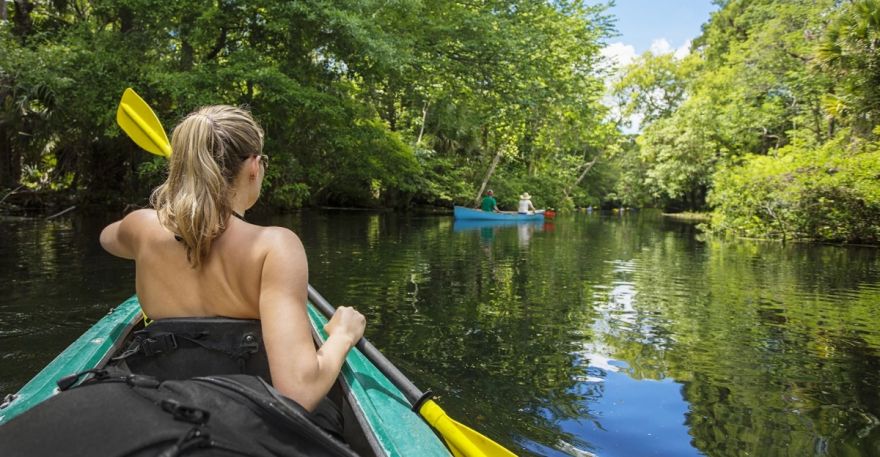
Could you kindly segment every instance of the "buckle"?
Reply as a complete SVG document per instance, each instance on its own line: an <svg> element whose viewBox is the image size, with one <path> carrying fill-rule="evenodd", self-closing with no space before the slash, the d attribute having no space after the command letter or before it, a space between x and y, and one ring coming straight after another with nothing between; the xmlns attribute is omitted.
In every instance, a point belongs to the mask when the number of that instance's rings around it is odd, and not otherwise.
<svg viewBox="0 0 880 457"><path fill-rule="evenodd" d="M256 335L252 333L245 333L242 338L242 341L240 347L243 353L252 354L258 352L260 346L259 341Z"/></svg>
<svg viewBox="0 0 880 457"><path fill-rule="evenodd" d="M176 337L173 333L161 333L142 339L139 345L142 352L147 356L151 356L174 350L178 348L178 343Z"/></svg>
<svg viewBox="0 0 880 457"><path fill-rule="evenodd" d="M210 412L199 408L184 405L173 399L165 399L160 402L160 405L163 410L172 414L174 419L195 424L203 424L207 422L210 417Z"/></svg>

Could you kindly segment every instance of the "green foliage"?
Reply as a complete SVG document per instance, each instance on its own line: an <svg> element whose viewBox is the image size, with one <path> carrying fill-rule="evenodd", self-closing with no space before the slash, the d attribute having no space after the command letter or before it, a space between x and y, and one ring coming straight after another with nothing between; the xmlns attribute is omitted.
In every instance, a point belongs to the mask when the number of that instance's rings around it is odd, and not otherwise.
<svg viewBox="0 0 880 457"><path fill-rule="evenodd" d="M877 49L880 42L880 0L858 0L845 3L828 26L816 52L818 62L836 81L837 91L825 95L823 103L827 113L833 117L850 122L858 134L866 135L880 122L880 54Z"/></svg>
<svg viewBox="0 0 880 457"><path fill-rule="evenodd" d="M714 127L713 107L704 99L694 97L690 99L670 117L661 119L647 127L637 141L640 151L640 157L643 162L651 164L645 174L645 182L653 192L653 197L662 200L685 200L691 208L700 207L709 179L718 159L722 155L721 146L713 133Z"/></svg>
<svg viewBox="0 0 880 457"><path fill-rule="evenodd" d="M720 232L759 237L877 243L880 213L877 145L873 143L871 130L878 121L876 84L880 69L871 41L876 41L878 6L874 1L856 1L834 6L822 3L796 8L778 5L778 13L765 19L773 27L750 40L769 47L762 54L775 56L776 63L768 59L764 65L768 74L777 74L785 84L774 91L755 116L770 114L789 123L786 131L775 134L776 146L789 144L779 149L763 149L759 143L741 152L774 153L770 155L744 155L743 163L720 168L714 178L714 189L709 201L715 208L711 229ZM780 17L797 18L805 30L779 33L789 28L779 23ZM785 53L773 53L773 47L784 48ZM771 43L769 39L779 39L781 43ZM798 58L786 58L786 53Z"/></svg>
<svg viewBox="0 0 880 457"><path fill-rule="evenodd" d="M875 213L857 203L877 185L868 179L854 197L842 182L808 191L777 177L782 158L800 163L818 158L832 164L877 138L874 129L880 119L880 68L877 50L880 1L736 0L721 2L687 57L647 54L640 56L613 87L622 116L640 116L642 130L634 142L623 137L600 102L606 76L598 65L600 47L613 28L604 6L580 2L491 1L482 3L399 1L324 2L103 0L89 3L41 2L9 11L10 21L0 25L0 187L15 188L21 183L75 193L86 202L144 202L150 188L162 180L162 164L137 149L115 126L115 108L123 88L133 86L149 101L167 128L200 104L226 103L249 106L267 130L265 152L274 158L264 187L265 205L286 208L303 205L390 206L470 204L483 180L499 191L501 206L512 209L520 192L529 191L539 206L657 205L672 209L703 210L714 204L720 231L813 239L868 240L874 236L855 221ZM745 170L761 181L741 209L716 196L748 186L734 179ZM848 229L827 228L821 218L810 211L819 211ZM795 203L795 195L816 203Z"/></svg>
<svg viewBox="0 0 880 457"><path fill-rule="evenodd" d="M471 183L471 171L464 167L458 165L457 161L452 157L442 155L430 150L417 149L417 159L423 171L422 177L414 198L444 206L451 206L455 202L463 202L468 200L476 190Z"/></svg>
<svg viewBox="0 0 880 457"><path fill-rule="evenodd" d="M558 210L560 214L568 214L572 213L576 210L576 206L572 197L567 197L562 200L558 206Z"/></svg>
<svg viewBox="0 0 880 457"><path fill-rule="evenodd" d="M140 163L137 169L138 179L145 183L151 188L153 188L161 184L165 179L167 163L166 159L158 156L153 156L148 160Z"/></svg>
<svg viewBox="0 0 880 457"><path fill-rule="evenodd" d="M272 191L269 202L271 204L283 208L289 208L300 207L309 199L309 187L304 183L287 183L279 185L272 186Z"/></svg>
<svg viewBox="0 0 880 457"><path fill-rule="evenodd" d="M802 238L841 242L880 243L880 190L880 150L877 143L851 144L845 134L817 149L802 149L794 144L781 149L778 156L750 156L745 158L743 164L720 171L715 178L715 188L708 199L717 209L712 220L712 227L719 232L749 236L783 238Z"/></svg>
<svg viewBox="0 0 880 457"><path fill-rule="evenodd" d="M880 61L876 52L880 19L880 2L869 0L849 2L795 0L784 2L738 0L718 3L721 7L704 26L702 36L694 42L694 53L682 60L645 54L631 67L616 88L623 114L638 114L646 119L634 145L630 145L614 160L621 169L614 196L626 203L657 204L675 210L714 210L712 230L744 236L876 243L880 216L875 205L880 183L870 176L876 166L874 129L880 119Z"/></svg>
<svg viewBox="0 0 880 457"><path fill-rule="evenodd" d="M622 108L620 113L625 121L637 115L643 123L649 124L659 119L667 117L684 101L689 76L694 72L692 66L699 63L698 59L690 58L685 61L680 61L672 54L655 55L649 51L639 57L625 69L624 76L614 83L613 92Z"/></svg>
<svg viewBox="0 0 880 457"><path fill-rule="evenodd" d="M648 185L647 174L650 165L642 160L638 151L638 144L632 140L624 144L622 152L615 156L612 163L616 170L617 176L612 193L607 196L608 200L615 201L630 207L653 207L657 205L657 200L652 194L651 189Z"/></svg>
<svg viewBox="0 0 880 457"><path fill-rule="evenodd" d="M46 157L54 158L51 180L72 176L64 182L82 198L96 202L142 200L147 189L160 180L161 169L120 135L113 116L123 88L133 86L153 107L167 128L199 105L222 103L249 106L268 132L265 152L274 158L264 191L270 206L290 207L303 204L405 207L414 202L447 205L472 195L496 150L509 147L508 158L526 164L516 170L517 178L532 177L562 155L582 156L586 146L601 148L593 131L602 128L602 111L597 109L602 84L595 70L601 40L611 30L603 6L588 6L579 0L547 3L526 1L476 3L366 0L357 2L207 1L104 0L86 3L38 2L32 8L11 10L10 26L0 26L0 186L15 187L24 166L35 168Z"/></svg>

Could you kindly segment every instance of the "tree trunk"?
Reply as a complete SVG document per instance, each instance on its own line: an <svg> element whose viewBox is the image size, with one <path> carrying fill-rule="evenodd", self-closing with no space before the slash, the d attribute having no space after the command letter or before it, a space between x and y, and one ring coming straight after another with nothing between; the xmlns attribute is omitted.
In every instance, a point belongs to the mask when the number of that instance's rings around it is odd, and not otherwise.
<svg viewBox="0 0 880 457"><path fill-rule="evenodd" d="M564 191L564 197L568 198L572 190L579 185L598 160L600 155L598 155L593 158L593 160L587 163L584 169L574 183L568 187Z"/></svg>
<svg viewBox="0 0 880 457"><path fill-rule="evenodd" d="M131 9L123 6L120 9L118 14L120 22L120 31L123 35L129 32L134 28L134 15Z"/></svg>
<svg viewBox="0 0 880 457"><path fill-rule="evenodd" d="M536 161L534 155L534 150L533 146L534 140L532 132L534 131L533 124L534 123L530 122L527 125L527 130L521 141L523 145L521 151L523 151L523 158L526 163L527 176L532 179L535 175ZM529 151L529 153L525 153L525 151Z"/></svg>
<svg viewBox="0 0 880 457"><path fill-rule="evenodd" d="M32 23L30 14L34 7L34 5L27 0L15 0L13 5L15 11L13 33L21 37L22 42L31 34L32 28Z"/></svg>
<svg viewBox="0 0 880 457"><path fill-rule="evenodd" d="M192 33L195 27L196 17L192 14L186 14L182 17L179 31L181 42L179 68L183 71L188 71L193 68L195 59L195 51L193 46L190 41Z"/></svg>
<svg viewBox="0 0 880 457"><path fill-rule="evenodd" d="M479 190L476 196L475 201L475 206L479 204L482 195L486 187L488 182L495 170L503 154L503 148L499 147L498 151L493 159L489 168L482 182Z"/></svg>
<svg viewBox="0 0 880 457"><path fill-rule="evenodd" d="M206 60L214 60L223 49L225 47L227 38L227 29L222 27L214 46L204 59ZM225 2L221 2L221 6L225 4Z"/></svg>
<svg viewBox="0 0 880 457"><path fill-rule="evenodd" d="M184 39L181 44L180 67L181 71L188 71L193 68L194 58L194 51L193 47L188 40Z"/></svg>
<svg viewBox="0 0 880 457"><path fill-rule="evenodd" d="M0 21L6 22L7 18L6 0L0 0Z"/></svg>
<svg viewBox="0 0 880 457"><path fill-rule="evenodd" d="M427 100L424 104L422 111L422 119L419 134L416 142L416 146L420 146L425 128L426 119L428 112L428 105Z"/></svg>
<svg viewBox="0 0 880 457"><path fill-rule="evenodd" d="M21 170L20 157L12 147L12 140L10 136L13 133L6 129L0 129L0 188L12 188L18 186L21 175Z"/></svg>
<svg viewBox="0 0 880 457"><path fill-rule="evenodd" d="M396 105L396 95L398 91L392 87L390 79L386 79L384 88L385 92L380 98L380 102L382 106L380 113L385 113L380 115L388 124L390 131L397 131L397 121L398 111Z"/></svg>

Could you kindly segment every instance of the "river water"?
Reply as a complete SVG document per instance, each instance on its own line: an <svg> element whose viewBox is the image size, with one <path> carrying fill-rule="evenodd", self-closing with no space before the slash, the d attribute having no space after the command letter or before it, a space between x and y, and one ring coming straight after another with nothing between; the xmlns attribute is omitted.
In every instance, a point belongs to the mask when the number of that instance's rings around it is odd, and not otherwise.
<svg viewBox="0 0 880 457"><path fill-rule="evenodd" d="M575 215L543 224L504 226L455 224L450 216L413 216L351 212L304 212L256 219L259 223L286 226L300 234L309 256L311 282L332 304L357 306L368 318L367 336L420 387L433 389L446 412L523 455L574 456L878 456L880 450L880 254L876 248L823 246L703 239L692 225L671 221L651 213ZM103 253L96 240L107 218L70 217L52 221L0 220L0 394L14 392L103 314L133 293L133 265Z"/></svg>

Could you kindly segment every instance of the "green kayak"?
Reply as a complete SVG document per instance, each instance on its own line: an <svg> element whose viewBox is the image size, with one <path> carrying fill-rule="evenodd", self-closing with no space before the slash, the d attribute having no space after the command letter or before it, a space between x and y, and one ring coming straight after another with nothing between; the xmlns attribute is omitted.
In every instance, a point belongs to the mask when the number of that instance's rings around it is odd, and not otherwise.
<svg viewBox="0 0 880 457"><path fill-rule="evenodd" d="M356 348L349 353L336 387L343 392L343 405L339 406L355 420L346 420L346 437L355 436L348 444L360 455L391 456L451 456L450 452L441 440L419 415L412 411L403 393L372 363ZM137 297L132 297L111 311L62 352L16 394L5 399L0 407L0 425L40 403L58 392L56 383L60 378L94 368L102 368L124 348L132 332L143 327L141 309ZM321 341L327 337L323 330L326 320L310 302L308 310L313 329Z"/></svg>

